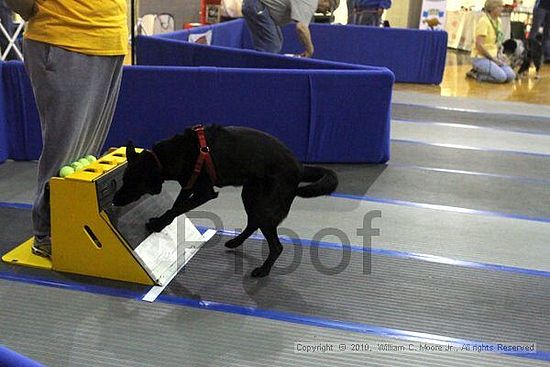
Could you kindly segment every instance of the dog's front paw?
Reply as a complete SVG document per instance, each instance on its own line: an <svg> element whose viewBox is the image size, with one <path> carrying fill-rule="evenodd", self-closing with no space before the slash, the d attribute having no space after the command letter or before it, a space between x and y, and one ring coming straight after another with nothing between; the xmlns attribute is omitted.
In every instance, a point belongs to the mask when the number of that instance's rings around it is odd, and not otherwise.
<svg viewBox="0 0 550 367"><path fill-rule="evenodd" d="M238 238L233 238L225 243L225 247L230 249L234 249L242 245L244 241L243 241Z"/></svg>
<svg viewBox="0 0 550 367"><path fill-rule="evenodd" d="M260 278L269 275L271 269L267 267L261 266L256 268L251 272L251 276L255 278Z"/></svg>
<svg viewBox="0 0 550 367"><path fill-rule="evenodd" d="M150 218L148 222L146 224L146 228L151 232L159 232L166 227L167 224L160 218Z"/></svg>

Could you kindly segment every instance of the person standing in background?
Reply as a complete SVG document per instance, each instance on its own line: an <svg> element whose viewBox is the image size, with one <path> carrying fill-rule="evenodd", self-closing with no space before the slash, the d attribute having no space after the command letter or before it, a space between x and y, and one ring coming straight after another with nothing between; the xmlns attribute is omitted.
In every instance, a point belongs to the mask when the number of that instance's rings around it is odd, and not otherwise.
<svg viewBox="0 0 550 367"><path fill-rule="evenodd" d="M25 67L31 82L41 123L43 149L38 164L38 175L36 192L32 212L34 239L32 250L35 255L51 257L50 208L48 183L51 177L56 176L59 168L85 155L98 155L103 146L114 114L121 82L123 62L128 46L127 5L125 0L37 0L34 5L33 12L28 18L27 28L24 34L23 50Z"/></svg>
<svg viewBox="0 0 550 367"><path fill-rule="evenodd" d="M348 24L362 25L380 27L382 17L384 10L388 9L392 6L391 0L347 0L348 16Z"/></svg>
<svg viewBox="0 0 550 367"><path fill-rule="evenodd" d="M533 19L531 28L529 34L528 38L534 40L539 32L540 27L543 27L543 38L542 38L545 62L550 61L550 0L536 0L533 10Z"/></svg>
<svg viewBox="0 0 550 367"><path fill-rule="evenodd" d="M298 37L304 48L304 52L299 56L306 57L311 57L314 52L314 47L309 29L309 25L313 18L316 11L323 13L332 12L338 7L340 0L243 0L242 12L251 34L255 50L273 53L278 53L282 50L283 39L281 27L292 22L296 23L296 32Z"/></svg>

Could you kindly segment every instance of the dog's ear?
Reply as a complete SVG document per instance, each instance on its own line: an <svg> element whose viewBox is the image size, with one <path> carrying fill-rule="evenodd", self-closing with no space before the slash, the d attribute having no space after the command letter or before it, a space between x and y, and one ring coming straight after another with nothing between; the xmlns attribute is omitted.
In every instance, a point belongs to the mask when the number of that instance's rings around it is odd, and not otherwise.
<svg viewBox="0 0 550 367"><path fill-rule="evenodd" d="M130 140L129 140L126 146L126 156L128 161L132 161L137 158L137 154L135 150L135 147L132 141Z"/></svg>

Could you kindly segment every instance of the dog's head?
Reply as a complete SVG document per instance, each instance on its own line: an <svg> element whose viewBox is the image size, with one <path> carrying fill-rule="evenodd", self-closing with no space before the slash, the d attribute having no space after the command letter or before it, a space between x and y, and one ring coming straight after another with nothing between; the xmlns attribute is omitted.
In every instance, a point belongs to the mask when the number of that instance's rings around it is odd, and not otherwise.
<svg viewBox="0 0 550 367"><path fill-rule="evenodd" d="M507 39L509 40L504 41L502 45L503 49L502 50L503 53L507 55L511 55L515 53L517 46L518 48L516 40L512 39Z"/></svg>
<svg viewBox="0 0 550 367"><path fill-rule="evenodd" d="M126 148L127 166L123 175L123 185L116 193L113 199L114 206L123 206L131 203L137 200L147 193L153 195L161 193L163 182L161 168L152 153L146 150L140 153L136 152L133 144L130 140Z"/></svg>

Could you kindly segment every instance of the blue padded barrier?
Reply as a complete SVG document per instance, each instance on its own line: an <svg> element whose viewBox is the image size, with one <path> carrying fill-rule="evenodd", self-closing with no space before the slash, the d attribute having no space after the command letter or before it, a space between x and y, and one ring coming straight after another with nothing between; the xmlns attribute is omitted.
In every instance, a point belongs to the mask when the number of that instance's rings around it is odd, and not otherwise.
<svg viewBox="0 0 550 367"><path fill-rule="evenodd" d="M289 57L282 55L258 52L253 50L248 50L217 46L210 46L163 38L138 36L136 40L136 53L138 64L143 65L174 66L201 66L272 69L333 69L348 70L352 69L369 70L378 70L380 68L314 59Z"/></svg>
<svg viewBox="0 0 550 367"><path fill-rule="evenodd" d="M0 345L0 366L5 367L43 367L43 365L11 350L5 347Z"/></svg>
<svg viewBox="0 0 550 367"><path fill-rule="evenodd" d="M106 146L119 146L131 138L140 146L149 147L157 141L171 136L197 123L246 126L262 130L280 138L303 162L358 162L381 163L389 160L389 148L390 100L393 75L384 68L376 71L348 70L333 71L323 70L240 69L203 67L155 67L138 66L125 68L121 97ZM374 99L377 104L365 103L365 99ZM161 90L165 92L151 94L150 90ZM377 94L372 98L368 93Z"/></svg>
<svg viewBox="0 0 550 367"><path fill-rule="evenodd" d="M339 75L327 73L323 78L311 78L312 99L311 104L311 123L307 157L310 162L367 162L364 158L368 157L368 162L381 163L389 160L390 152L390 118L392 83L388 83L387 75L382 70L363 74L350 72L345 75ZM350 108L355 105L359 108Z"/></svg>
<svg viewBox="0 0 550 367"><path fill-rule="evenodd" d="M4 88L6 105L5 106L7 123L6 125L7 131L9 158L16 160L22 160L37 159L40 154L42 146L41 141L41 136L40 123L31 86L22 62L16 61L10 61L4 64L3 70L2 81Z"/></svg>
<svg viewBox="0 0 550 367"><path fill-rule="evenodd" d="M245 32L246 28L242 19L237 19L237 20L219 23L211 25L206 25L164 34L155 35L155 37L169 39L184 41L188 41L189 34L201 34L212 30L212 44L217 46L237 48L243 48L243 33Z"/></svg>
<svg viewBox="0 0 550 367"><path fill-rule="evenodd" d="M7 135L8 131L7 127L6 108L4 86L4 82L0 86L0 163L4 162L9 156L8 138ZM0 82L3 78L4 62L0 62Z"/></svg>
<svg viewBox="0 0 550 367"><path fill-rule="evenodd" d="M301 160L307 159L308 128L302 121L309 121L309 105L303 98L309 95L309 80L306 73L290 72L283 75L272 71L256 70L244 72L238 69L223 69L207 67L193 68L136 66L125 68L121 96L106 146L119 146L131 138L138 146L151 147L155 142L172 136L197 123L227 125L238 125L260 129L279 137ZM283 96L279 95L281 90L288 90ZM293 89L287 89L288 83L292 83ZM152 89L159 93L150 93Z"/></svg>
<svg viewBox="0 0 550 367"><path fill-rule="evenodd" d="M184 30L177 31L170 33L155 35L155 37L183 41L188 41L189 34L200 34L212 30L212 45L226 47L246 49L253 49L252 43L252 39L243 18L233 20L210 25L205 25Z"/></svg>
<svg viewBox="0 0 550 367"><path fill-rule="evenodd" d="M441 83L445 66L447 47L447 33L442 31L434 31L410 29L384 28L350 25L332 25L311 23L310 28L311 34L315 47L314 58L356 64L388 67L394 74L397 82L437 84ZM282 53L298 53L304 51L296 35L295 25L289 25L283 28L284 41Z"/></svg>
<svg viewBox="0 0 550 367"><path fill-rule="evenodd" d="M303 162L357 162L380 163L389 160L389 112L393 74L386 69L366 70L316 70L246 69L203 67L177 67L131 66L124 69L121 91L113 123L105 147L123 145L131 138L140 146L149 147L156 142L169 137L197 123L247 126L265 131L279 137ZM6 89L6 105L11 117L7 126L10 151L10 158L33 160L39 157L41 142L39 122L30 85L21 62L11 62L4 65L3 81L11 83Z"/></svg>
<svg viewBox="0 0 550 367"><path fill-rule="evenodd" d="M310 28L315 47L314 59L334 61L351 64L386 67L394 73L397 82L436 84L441 83L445 66L447 47L447 32L393 28L381 28L352 25L334 25L311 23ZM244 20L239 19L218 24L194 28L188 31L180 31L159 36L163 38L184 41L188 40L188 32L199 33L211 30L213 34L212 45L235 48L252 49L252 41ZM303 47L296 36L295 25L289 25L283 28L284 41L282 53L290 53L297 54L303 52Z"/></svg>
<svg viewBox="0 0 550 367"><path fill-rule="evenodd" d="M309 127L308 150L305 156L298 154L299 158L311 162L366 162L379 163L389 159L389 113L393 75L385 68L346 64L313 59L296 58L247 50L241 50L215 46L208 46L169 39L161 39L153 37L139 37L137 51L139 64L195 66L205 65L217 67L260 68L274 69L284 81L286 69L299 69L303 74L314 69L317 76L321 70L325 71L323 80L310 77L310 99L303 102L311 105L311 116L309 120L297 121L301 124ZM277 87L284 93L292 83L286 85L282 84ZM362 70L364 73L342 73L343 70ZM355 90L354 86L359 83L364 83ZM249 71L243 69L241 73L245 74ZM281 98L281 92L276 97ZM365 121L365 115L370 117Z"/></svg>

